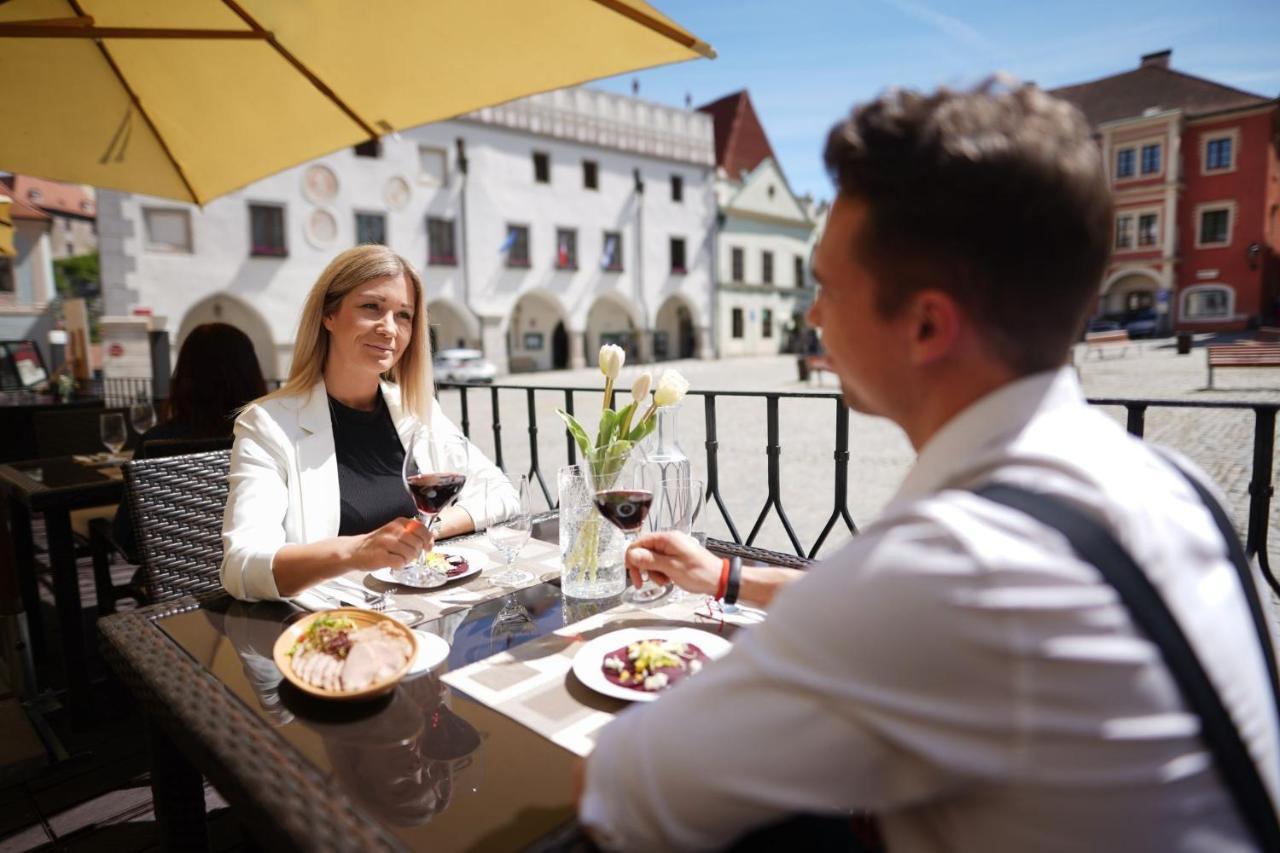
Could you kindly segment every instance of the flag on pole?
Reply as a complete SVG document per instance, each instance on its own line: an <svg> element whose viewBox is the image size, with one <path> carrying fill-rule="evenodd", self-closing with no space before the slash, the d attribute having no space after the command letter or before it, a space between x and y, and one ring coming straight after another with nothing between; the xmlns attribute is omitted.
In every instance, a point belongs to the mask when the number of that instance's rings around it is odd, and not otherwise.
<svg viewBox="0 0 1280 853"><path fill-rule="evenodd" d="M516 240L516 230L513 228L508 228L506 237L501 244L499 250L500 254L508 252L512 247Z"/></svg>

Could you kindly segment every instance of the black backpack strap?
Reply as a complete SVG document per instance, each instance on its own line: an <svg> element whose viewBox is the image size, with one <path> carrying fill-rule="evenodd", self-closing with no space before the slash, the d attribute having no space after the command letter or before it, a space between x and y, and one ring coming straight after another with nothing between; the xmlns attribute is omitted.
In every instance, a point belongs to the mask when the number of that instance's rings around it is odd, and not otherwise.
<svg viewBox="0 0 1280 853"><path fill-rule="evenodd" d="M1063 500L1009 485L993 484L974 490L981 497L1014 508L1063 533L1080 559L1090 562L1117 591L1137 628L1156 644L1189 709L1199 717L1202 736L1214 758L1222 780L1232 796L1247 827L1262 850L1280 851L1280 821L1266 786L1236 726L1188 640L1152 583L1105 527ZM1260 637L1267 637L1265 624L1259 626ZM1251 578L1246 589L1253 589Z"/></svg>

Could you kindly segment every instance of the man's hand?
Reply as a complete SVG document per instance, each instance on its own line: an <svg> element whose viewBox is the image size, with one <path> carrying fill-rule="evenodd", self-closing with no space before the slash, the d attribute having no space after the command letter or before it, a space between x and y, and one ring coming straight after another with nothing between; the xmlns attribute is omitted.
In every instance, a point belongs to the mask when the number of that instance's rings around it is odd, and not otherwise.
<svg viewBox="0 0 1280 853"><path fill-rule="evenodd" d="M400 568L412 562L420 552L430 550L434 543L434 536L427 526L416 520L401 517L394 519L369 533L353 538L352 549L347 563L350 568L373 570L385 567Z"/></svg>
<svg viewBox="0 0 1280 853"><path fill-rule="evenodd" d="M632 584L639 588L643 582L641 571L646 572L655 583L661 585L670 581L690 593L712 595L716 593L721 575L722 561L700 545L689 535L678 532L659 532L642 535L627 549L625 561Z"/></svg>

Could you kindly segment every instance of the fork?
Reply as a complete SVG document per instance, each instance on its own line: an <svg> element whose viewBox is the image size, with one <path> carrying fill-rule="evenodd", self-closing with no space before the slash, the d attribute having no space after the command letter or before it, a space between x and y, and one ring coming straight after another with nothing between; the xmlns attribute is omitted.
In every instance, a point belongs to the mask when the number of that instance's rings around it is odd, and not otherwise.
<svg viewBox="0 0 1280 853"><path fill-rule="evenodd" d="M323 584L319 584L311 588L312 592L338 606L347 606L378 611L384 609L386 593L381 594L369 593L361 593L361 603L356 603L354 591L344 586L339 586L335 589Z"/></svg>
<svg viewBox="0 0 1280 853"><path fill-rule="evenodd" d="M385 597L386 593L377 593L370 590L361 585L342 577L329 579L328 583L340 587L345 590L361 595L366 603L370 603L379 599Z"/></svg>

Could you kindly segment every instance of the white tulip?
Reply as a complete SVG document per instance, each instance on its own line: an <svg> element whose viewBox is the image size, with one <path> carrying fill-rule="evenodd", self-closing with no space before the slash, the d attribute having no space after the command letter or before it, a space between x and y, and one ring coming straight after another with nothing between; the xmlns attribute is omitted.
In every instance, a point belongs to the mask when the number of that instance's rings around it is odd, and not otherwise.
<svg viewBox="0 0 1280 853"><path fill-rule="evenodd" d="M626 353L619 345L607 344L600 347L598 361L602 373L611 384L616 379L625 361Z"/></svg>
<svg viewBox="0 0 1280 853"><path fill-rule="evenodd" d="M650 373L646 372L639 375L633 384L631 392L637 406L641 405L648 397L652 384L652 377Z"/></svg>
<svg viewBox="0 0 1280 853"><path fill-rule="evenodd" d="M682 401L690 387L690 383L677 371L669 369L663 372L654 395L655 405L661 407L676 405Z"/></svg>

